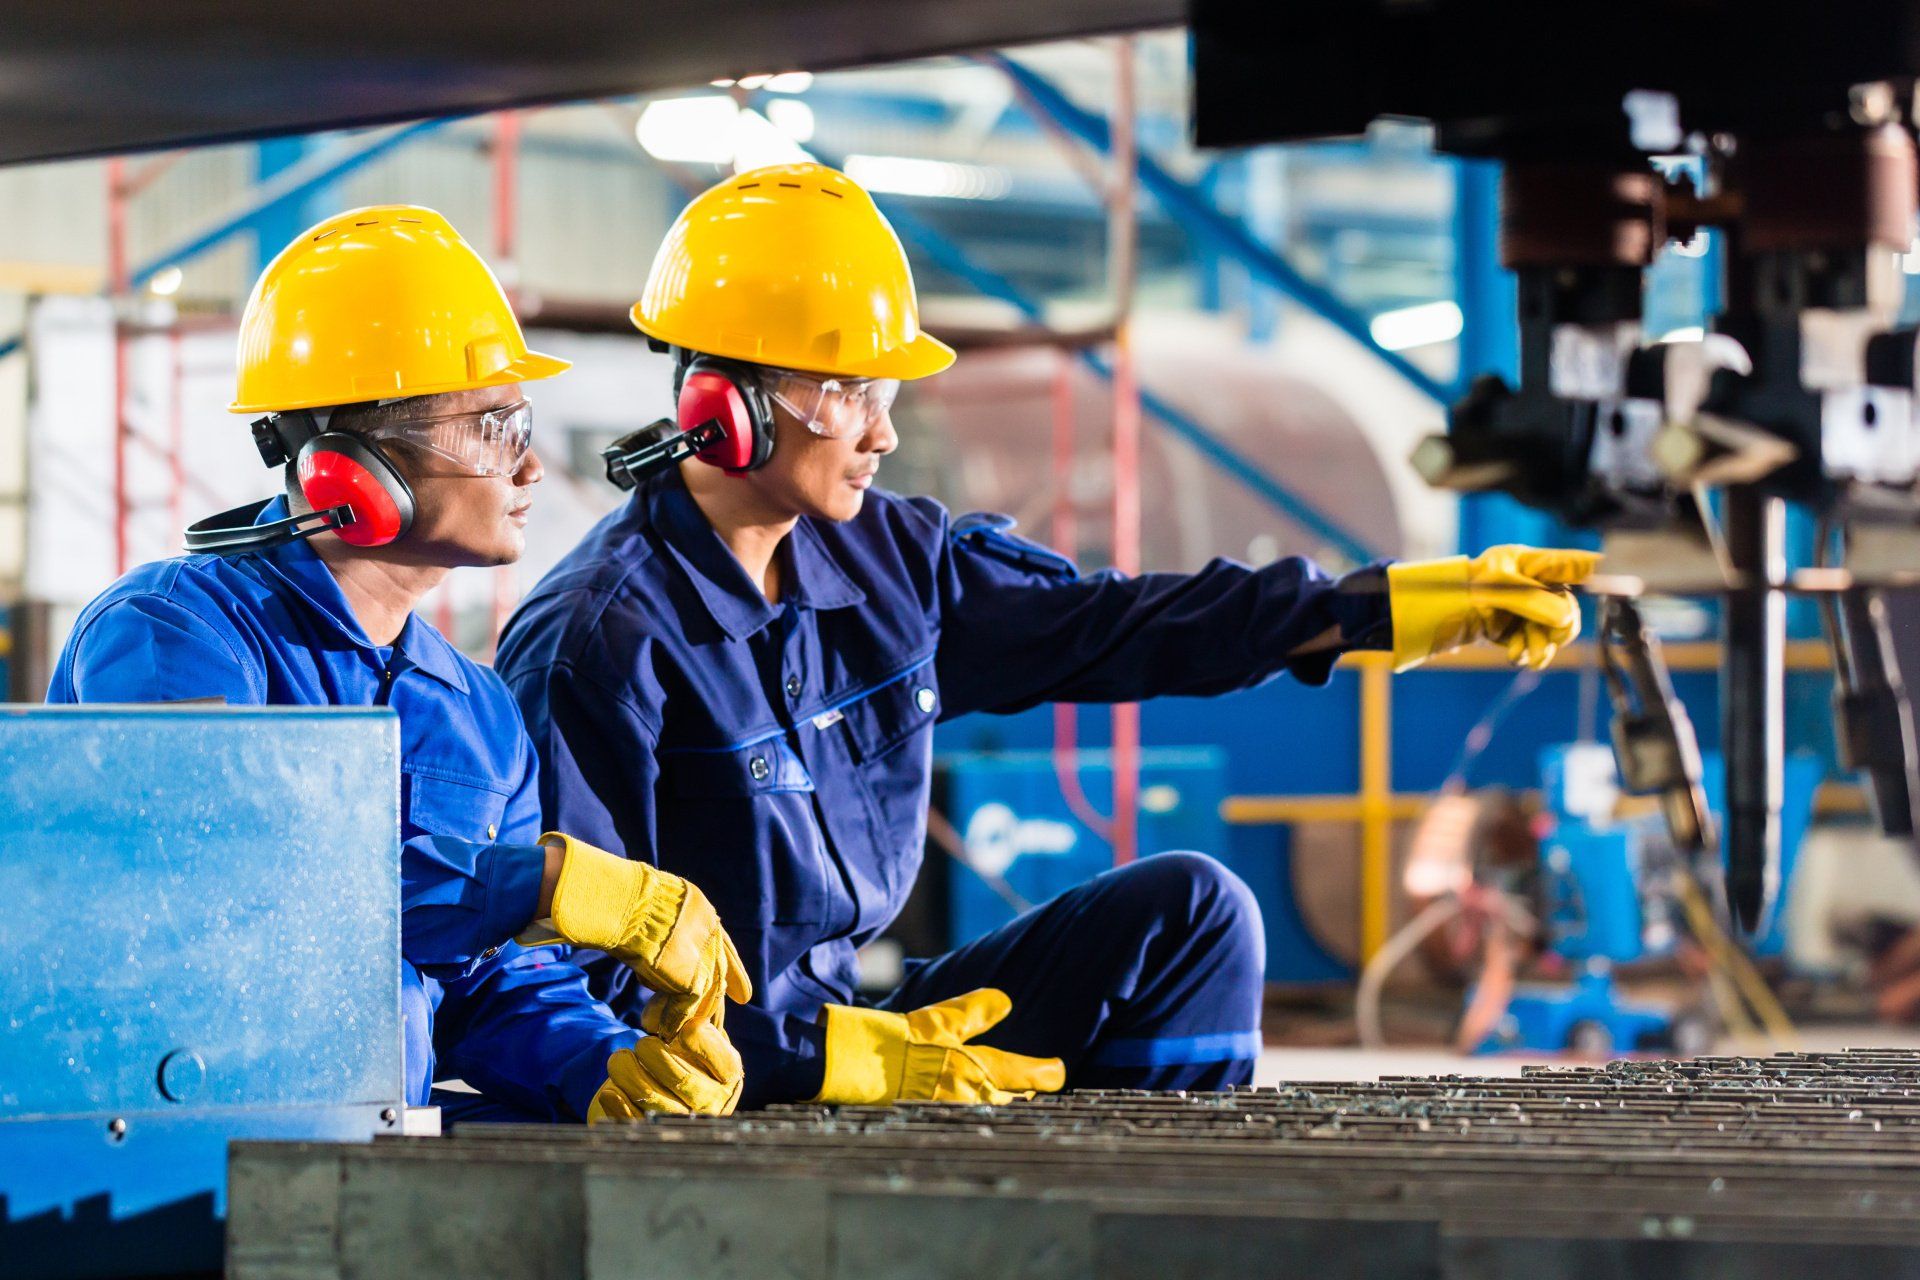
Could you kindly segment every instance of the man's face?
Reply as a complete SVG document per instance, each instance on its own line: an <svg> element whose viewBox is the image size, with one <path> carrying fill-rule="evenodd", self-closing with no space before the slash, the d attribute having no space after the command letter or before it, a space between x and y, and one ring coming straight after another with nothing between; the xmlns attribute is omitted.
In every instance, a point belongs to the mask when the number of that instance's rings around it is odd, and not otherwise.
<svg viewBox="0 0 1920 1280"><path fill-rule="evenodd" d="M545 473L535 451L529 449L515 476L478 475L468 466L404 439L383 436L376 430L375 437L413 489L417 510L411 532L388 550L410 562L447 567L494 566L517 562L524 553L533 488ZM409 416L424 418L455 414L475 414L511 406L526 396L519 383L504 386L424 397L407 407Z"/></svg>
<svg viewBox="0 0 1920 1280"><path fill-rule="evenodd" d="M899 441L888 414L883 412L863 431L840 439L824 438L796 419L784 406L774 405L776 431L774 449L766 465L745 475L773 505L790 513L841 522L853 519L861 510L882 458L896 449Z"/></svg>

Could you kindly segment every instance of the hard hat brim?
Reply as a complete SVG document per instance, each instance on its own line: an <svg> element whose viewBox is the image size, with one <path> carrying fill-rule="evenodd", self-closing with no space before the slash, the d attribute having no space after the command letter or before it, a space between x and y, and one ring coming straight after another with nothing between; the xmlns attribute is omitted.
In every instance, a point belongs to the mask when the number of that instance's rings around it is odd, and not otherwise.
<svg viewBox="0 0 1920 1280"><path fill-rule="evenodd" d="M463 380L439 385L401 386L386 394L362 396L362 400L407 398L418 396L450 393L541 380L555 376L571 368L572 361L529 350L525 355L513 360L494 373L480 380ZM243 403L237 400L229 404L230 413L275 413L301 409L320 408L355 402L330 398L293 403Z"/></svg>
<svg viewBox="0 0 1920 1280"><path fill-rule="evenodd" d="M886 378L910 381L941 373L953 364L957 354L946 343L922 331L911 340L870 360L820 364L798 361L769 361L759 349L709 339L693 341L645 318L641 302L630 309L630 320L641 333L660 342L710 356L756 364L766 364L797 371L846 378Z"/></svg>

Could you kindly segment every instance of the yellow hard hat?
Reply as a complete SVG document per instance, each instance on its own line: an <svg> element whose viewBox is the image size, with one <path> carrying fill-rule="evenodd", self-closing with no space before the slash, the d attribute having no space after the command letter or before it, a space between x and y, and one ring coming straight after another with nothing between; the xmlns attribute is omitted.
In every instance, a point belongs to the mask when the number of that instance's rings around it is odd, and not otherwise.
<svg viewBox="0 0 1920 1280"><path fill-rule="evenodd" d="M724 181L693 200L673 224L653 263L643 295L630 312L635 327L659 342L710 355L841 377L916 379L945 370L955 358L952 348L920 330L916 297L908 261L894 232L865 190L837 170L811 163L762 167Z"/></svg>
<svg viewBox="0 0 1920 1280"><path fill-rule="evenodd" d="M570 361L529 351L512 308L492 271L439 212L417 206L387 205L354 210L327 219L302 234L267 266L249 297L240 325L237 393L229 409L237 413L275 412L482 388L550 377L570 368Z"/></svg>

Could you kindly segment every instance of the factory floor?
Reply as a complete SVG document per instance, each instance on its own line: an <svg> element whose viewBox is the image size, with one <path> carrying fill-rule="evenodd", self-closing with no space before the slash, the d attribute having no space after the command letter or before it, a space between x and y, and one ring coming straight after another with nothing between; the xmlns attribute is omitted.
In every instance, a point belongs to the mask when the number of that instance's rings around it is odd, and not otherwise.
<svg viewBox="0 0 1920 1280"><path fill-rule="evenodd" d="M1361 1081L1401 1075L1433 1075L1518 1076L1525 1065L1544 1062L1570 1062L1578 1060L1539 1054L1466 1056L1437 1047L1365 1049L1353 1047L1267 1045L1255 1072L1255 1085L1272 1085L1285 1081ZM1834 1052L1842 1049L1874 1047L1920 1049L1920 1027L1895 1027L1872 1023L1832 1023L1801 1027L1796 1044L1784 1047L1806 1052ZM1734 1054L1765 1052L1755 1047L1729 1042L1716 1046L1715 1053Z"/></svg>

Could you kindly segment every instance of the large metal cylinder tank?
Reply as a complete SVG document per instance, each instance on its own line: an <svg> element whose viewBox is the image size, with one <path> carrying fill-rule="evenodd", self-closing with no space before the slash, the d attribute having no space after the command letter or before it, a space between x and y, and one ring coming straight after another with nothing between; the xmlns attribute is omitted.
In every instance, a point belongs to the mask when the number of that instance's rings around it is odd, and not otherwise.
<svg viewBox="0 0 1920 1280"><path fill-rule="evenodd" d="M1369 371L1343 384L1313 374L1309 358L1248 342L1215 318L1190 315L1145 317L1135 329L1138 382L1379 555L1397 555L1437 539L1425 512L1407 513L1419 496L1402 478L1405 407L1391 397L1382 405L1366 383L1392 382L1391 375ZM936 494L955 510L1002 510L1017 517L1024 534L1051 543L1055 505L1064 487L1076 525L1074 541L1080 561L1094 567L1110 560L1112 386L1067 351L1044 347L969 349L949 372L906 389L897 415L904 444L882 471L887 486ZM1143 414L1141 462L1142 564L1146 569L1191 569L1220 554L1258 563L1280 555L1305 554L1336 568L1346 559L1330 541L1280 510L1147 413ZM1064 374L1073 436L1072 466L1063 477L1052 456Z"/></svg>

